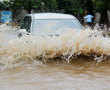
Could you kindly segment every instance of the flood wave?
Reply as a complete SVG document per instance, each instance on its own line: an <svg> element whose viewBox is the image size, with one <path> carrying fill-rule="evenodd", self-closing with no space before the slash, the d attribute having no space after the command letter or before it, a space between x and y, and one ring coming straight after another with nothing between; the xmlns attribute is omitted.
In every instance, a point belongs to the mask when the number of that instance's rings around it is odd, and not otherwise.
<svg viewBox="0 0 110 90"><path fill-rule="evenodd" d="M70 30L63 32L62 33L60 36L50 36L46 35L42 36L38 35L40 36L24 35L24 36L20 38L16 37L12 37L11 39L6 40L6 38L8 38L13 35L8 32L8 35L6 35L6 32L11 30L4 30L4 27L3 27L1 28L0 29L0 50L0 64L6 66L4 67L8 67L24 61L32 61L32 62L37 60L52 59L54 60L54 58L62 58L66 57L66 61L67 59L69 61L70 59L80 55L91 56L92 56L95 58L99 57L108 56L110 55L110 38L108 37L104 37L102 33L103 32L97 31L99 30L95 30L87 29L87 28L81 31L74 30ZM9 26L5 27L8 28L8 27Z"/></svg>

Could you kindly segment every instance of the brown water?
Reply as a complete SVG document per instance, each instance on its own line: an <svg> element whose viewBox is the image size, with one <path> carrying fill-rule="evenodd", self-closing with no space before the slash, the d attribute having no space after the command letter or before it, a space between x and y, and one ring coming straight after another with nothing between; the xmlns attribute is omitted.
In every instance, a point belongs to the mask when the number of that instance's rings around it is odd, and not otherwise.
<svg viewBox="0 0 110 90"><path fill-rule="evenodd" d="M58 37L40 36L25 36L21 38L16 37L17 33L14 30L14 29L5 25L1 25L0 28L0 90L110 90L110 62L109 58L104 58L110 55L110 38L108 37L103 37L101 33L102 32L100 32L96 30L93 31L88 29L87 30L83 30L79 32L72 30L62 33L62 35ZM105 61L102 60L104 59Z"/></svg>
<svg viewBox="0 0 110 90"><path fill-rule="evenodd" d="M72 64L68 64L60 62L53 62L46 64L35 64L37 65L28 64L24 66L17 67L12 69L8 69L0 72L0 90L110 90L110 62L104 62L97 64L93 61L89 60L82 58L84 59L78 59L77 62L74 62L73 60Z"/></svg>

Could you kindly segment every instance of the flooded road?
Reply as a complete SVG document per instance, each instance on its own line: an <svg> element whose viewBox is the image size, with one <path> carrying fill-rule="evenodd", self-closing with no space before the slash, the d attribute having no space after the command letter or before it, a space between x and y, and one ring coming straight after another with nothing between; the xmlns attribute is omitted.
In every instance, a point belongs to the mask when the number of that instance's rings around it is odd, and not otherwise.
<svg viewBox="0 0 110 90"><path fill-rule="evenodd" d="M110 90L110 58L105 58L110 56L110 38L108 37L103 37L103 36L100 32L91 30L86 30L79 32L72 30L62 33L62 35L58 37L40 36L24 36L20 38L17 37L17 32L10 30L13 29L6 26L2 26L4 27L0 27L0 90Z"/></svg>
<svg viewBox="0 0 110 90"><path fill-rule="evenodd" d="M110 90L110 63L107 62L98 64L97 66L95 62L88 61L90 60L85 60L85 61L81 59L74 63L74 62L71 64L63 64L56 62L58 63L52 63L52 62L47 64L43 64L29 65L29 64L25 66L15 67L17 68L10 69L3 71L0 72L0 90Z"/></svg>

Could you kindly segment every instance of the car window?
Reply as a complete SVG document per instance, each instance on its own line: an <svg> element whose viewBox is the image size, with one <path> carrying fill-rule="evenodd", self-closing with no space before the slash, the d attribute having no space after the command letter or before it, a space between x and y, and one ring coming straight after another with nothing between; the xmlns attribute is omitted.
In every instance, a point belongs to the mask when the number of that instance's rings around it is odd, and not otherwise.
<svg viewBox="0 0 110 90"><path fill-rule="evenodd" d="M32 32L35 33L37 32L42 33L50 33L61 32L67 30L74 29L78 29L78 30L82 28L82 26L79 22L78 20L68 19L57 19L59 20L55 19L51 20L53 19L45 19L43 20L33 20L33 24L32 29L33 27Z"/></svg>
<svg viewBox="0 0 110 90"><path fill-rule="evenodd" d="M22 19L20 27L21 29L25 29L29 32L30 32L31 24L31 17L29 16L25 16L23 20Z"/></svg>

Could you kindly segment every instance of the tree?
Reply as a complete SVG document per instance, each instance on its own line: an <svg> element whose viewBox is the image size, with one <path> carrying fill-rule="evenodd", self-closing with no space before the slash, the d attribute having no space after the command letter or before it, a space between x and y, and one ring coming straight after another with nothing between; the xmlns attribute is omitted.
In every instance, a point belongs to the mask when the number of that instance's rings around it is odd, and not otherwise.
<svg viewBox="0 0 110 90"><path fill-rule="evenodd" d="M0 2L0 9L2 10L7 8L11 6L10 5L8 1L4 1Z"/></svg>
<svg viewBox="0 0 110 90"><path fill-rule="evenodd" d="M82 0L59 0L61 1L57 0L58 2L58 6L60 7L57 7L61 10L64 10L66 14L67 13L74 14L80 11L78 10L83 7L82 6L82 4L81 6Z"/></svg>
<svg viewBox="0 0 110 90"><path fill-rule="evenodd" d="M100 23L105 24L107 24L108 27L110 23L108 18L107 11L110 10L110 0L94 0L94 2L93 0L96 11L100 12L101 16Z"/></svg>
<svg viewBox="0 0 110 90"><path fill-rule="evenodd" d="M9 1L13 4L9 5L12 6L10 7L16 10L17 9L21 9L19 8L24 7L24 9L26 9L30 14L31 12L31 10L34 9L40 11L38 10L43 11L47 11L48 10L53 11L51 10L55 11L57 8L57 1L55 0L26 0L24 3L24 0L11 0Z"/></svg>

